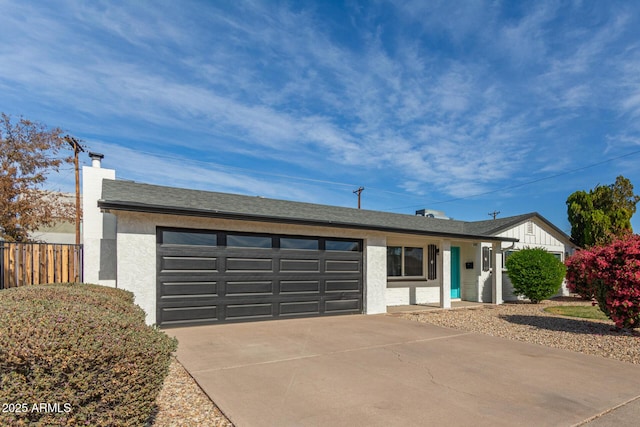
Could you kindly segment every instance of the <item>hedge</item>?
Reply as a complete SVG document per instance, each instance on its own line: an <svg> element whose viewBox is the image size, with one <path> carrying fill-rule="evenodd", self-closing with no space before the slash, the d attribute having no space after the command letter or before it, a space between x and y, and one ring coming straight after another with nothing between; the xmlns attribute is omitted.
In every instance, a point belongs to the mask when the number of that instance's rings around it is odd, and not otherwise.
<svg viewBox="0 0 640 427"><path fill-rule="evenodd" d="M169 367L171 354L177 347L176 341L157 329L146 325L144 311L133 303L133 295L129 292L118 289L86 284L58 284L21 287L0 291L0 402L6 406L0 416L0 425L66 426L71 425L111 426L143 426L149 418Z"/></svg>
<svg viewBox="0 0 640 427"><path fill-rule="evenodd" d="M565 265L552 254L541 248L527 248L511 254L506 262L507 274L512 283L515 294L527 297L533 303L537 303L552 296L558 292L561 286L565 275L566 269Z"/></svg>

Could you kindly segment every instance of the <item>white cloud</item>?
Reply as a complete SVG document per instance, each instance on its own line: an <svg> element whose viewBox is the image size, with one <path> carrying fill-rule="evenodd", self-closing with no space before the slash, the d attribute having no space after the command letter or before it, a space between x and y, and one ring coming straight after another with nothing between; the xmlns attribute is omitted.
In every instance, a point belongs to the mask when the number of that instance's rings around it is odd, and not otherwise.
<svg viewBox="0 0 640 427"><path fill-rule="evenodd" d="M143 152L113 144L94 140L88 142L95 150L104 153L103 167L115 169L118 178L134 180L145 183L166 185L168 180L172 186L212 191L225 192L272 197L286 195L295 200L309 200L309 196L302 190L298 190L287 183L279 184L260 179L255 176L234 168L228 168L224 171L224 166L214 163L200 162L175 156Z"/></svg>
<svg viewBox="0 0 640 427"><path fill-rule="evenodd" d="M65 118L114 150L125 170L136 171L132 158L151 168L148 178L160 182L168 164L161 158L144 162L133 152L125 154L118 139L133 141L141 151L171 152L182 149L252 163L259 159L308 171L310 176L337 176L372 181L420 193L436 191L455 198L480 193L510 180L562 167L565 162L548 163L552 158L567 158L555 139L560 129L577 123L585 108L599 108L636 119L640 113L637 49L606 56L637 20L623 12L607 14L596 30L564 16L568 12L552 2L536 3L510 14L509 5L491 2L467 2L464 8L450 2L405 2L399 5L379 3L362 12L350 8L342 26L323 20L318 10L255 2L197 4L159 3L155 6L124 3L63 3L59 11L16 3L13 13L0 18L0 25L14 35L0 49L0 87L11 102L23 97L42 98L41 103L65 112ZM184 183L197 186L213 180L233 192L255 186L267 195L288 191L278 183L270 189L250 174L207 170L184 166ZM350 34L349 40L337 38L333 30ZM377 16L382 8L391 16Z"/></svg>

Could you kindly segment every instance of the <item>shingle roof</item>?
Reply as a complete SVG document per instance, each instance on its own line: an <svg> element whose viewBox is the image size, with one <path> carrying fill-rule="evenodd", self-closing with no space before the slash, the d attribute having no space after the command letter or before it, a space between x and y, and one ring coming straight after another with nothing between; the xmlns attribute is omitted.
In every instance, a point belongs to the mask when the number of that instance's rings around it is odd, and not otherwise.
<svg viewBox="0 0 640 427"><path fill-rule="evenodd" d="M513 227L513 226L528 220L536 216L540 217L540 215L535 212L515 216L472 222L467 222L465 227L466 231L474 233L494 235L506 229Z"/></svg>
<svg viewBox="0 0 640 427"><path fill-rule="evenodd" d="M272 222L320 225L334 227L363 229L436 236L512 241L516 239L494 237L486 224L431 218L411 215L281 200L224 193L152 185L120 180L103 180L102 199L97 202L102 209L199 216ZM508 220L504 218L496 221Z"/></svg>

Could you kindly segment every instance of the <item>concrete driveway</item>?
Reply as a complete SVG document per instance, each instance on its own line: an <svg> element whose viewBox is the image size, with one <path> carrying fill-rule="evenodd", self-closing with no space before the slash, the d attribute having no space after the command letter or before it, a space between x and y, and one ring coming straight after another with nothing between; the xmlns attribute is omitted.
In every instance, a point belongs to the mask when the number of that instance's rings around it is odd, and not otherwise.
<svg viewBox="0 0 640 427"><path fill-rule="evenodd" d="M514 341L423 324L387 315L370 316L345 316L273 321L168 329L168 333L179 339L178 358L205 391L236 426L395 426L567 426L578 425L622 405L632 416L636 415L640 396L640 367L627 363ZM625 419L625 414L619 410L615 414Z"/></svg>

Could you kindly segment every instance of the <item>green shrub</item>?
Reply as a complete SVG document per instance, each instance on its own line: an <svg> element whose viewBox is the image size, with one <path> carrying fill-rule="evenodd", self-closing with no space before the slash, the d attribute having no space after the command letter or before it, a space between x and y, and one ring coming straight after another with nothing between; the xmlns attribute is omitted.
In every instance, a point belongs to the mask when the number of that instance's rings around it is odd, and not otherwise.
<svg viewBox="0 0 640 427"><path fill-rule="evenodd" d="M565 265L552 254L541 248L528 248L516 252L509 256L506 262L507 273L513 286L515 294L526 297L534 303L537 303L552 296L558 292L561 286L566 270Z"/></svg>
<svg viewBox="0 0 640 427"><path fill-rule="evenodd" d="M74 284L59 284L16 288L0 291L0 402L14 405L11 409L19 409L23 412L0 413L0 424L52 426L80 425L103 426L143 426L153 410L155 399L167 374L171 353L176 347L176 342L161 331L144 324L144 311L132 303L133 295L126 291L94 285Z"/></svg>

